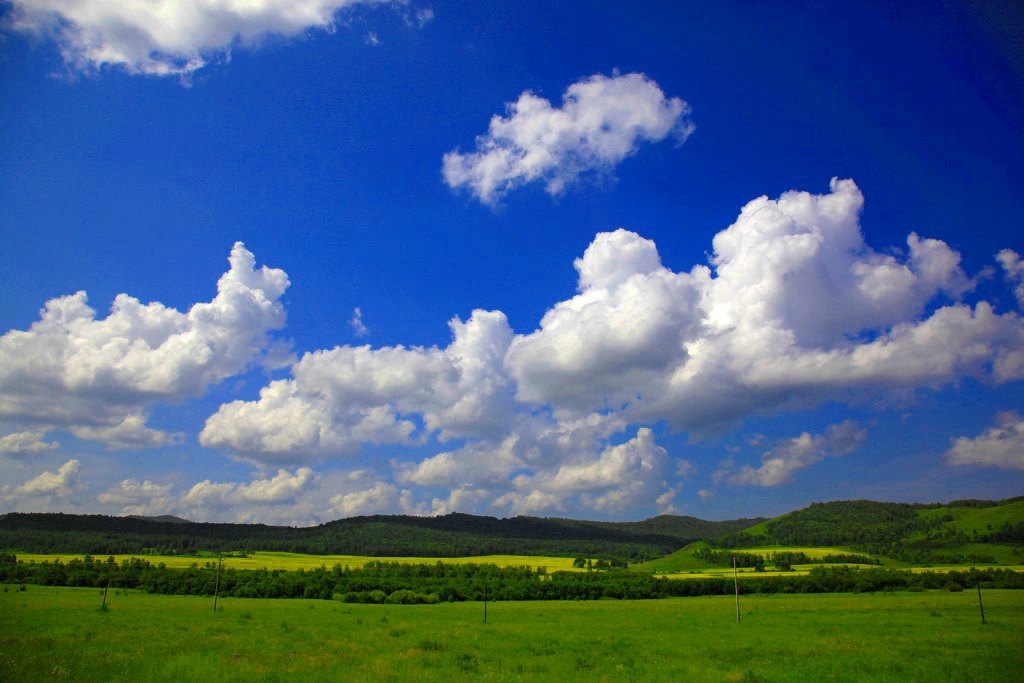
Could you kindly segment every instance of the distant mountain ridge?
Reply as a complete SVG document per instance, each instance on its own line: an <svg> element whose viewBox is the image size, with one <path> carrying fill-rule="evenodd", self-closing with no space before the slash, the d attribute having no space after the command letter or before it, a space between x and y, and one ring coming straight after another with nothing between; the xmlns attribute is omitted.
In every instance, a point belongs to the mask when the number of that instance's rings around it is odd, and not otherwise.
<svg viewBox="0 0 1024 683"><path fill-rule="evenodd" d="M445 557L492 554L609 556L634 559L661 556L695 540L732 533L764 521L764 518L712 521L686 516L664 515L637 522L605 522L554 518L518 517L503 519L455 513L439 517L384 515L346 518L307 528L277 527L258 524L197 523L170 516L157 518L51 513L10 513L0 521L0 548L32 552L71 552L101 554L142 553L193 553L199 550L284 551L320 554Z"/></svg>

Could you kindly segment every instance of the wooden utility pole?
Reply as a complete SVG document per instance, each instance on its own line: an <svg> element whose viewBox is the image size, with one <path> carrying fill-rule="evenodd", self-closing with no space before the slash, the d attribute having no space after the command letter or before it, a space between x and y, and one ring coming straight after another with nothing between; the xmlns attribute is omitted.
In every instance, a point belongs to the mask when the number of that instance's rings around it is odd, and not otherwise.
<svg viewBox="0 0 1024 683"><path fill-rule="evenodd" d="M736 616L737 624L741 623L741 618L739 597L738 578L736 559L735 555L733 558L734 580L735 594Z"/></svg>
<svg viewBox="0 0 1024 683"><path fill-rule="evenodd" d="M487 577L485 573L484 580L484 606L483 619L484 623L487 623L487 612L488 590L488 586Z"/></svg>
<svg viewBox="0 0 1024 683"><path fill-rule="evenodd" d="M981 623L983 626L986 622L982 597L980 586L980 578L976 584L981 615Z"/></svg>
<svg viewBox="0 0 1024 683"><path fill-rule="evenodd" d="M108 582L104 590L102 602L101 606L101 610L106 610L106 603L107 595L110 585L111 580L108 576Z"/></svg>
<svg viewBox="0 0 1024 683"><path fill-rule="evenodd" d="M218 560L215 583L215 593L214 598L213 611L216 612L217 608L217 604L219 589L219 579L222 563L222 557L219 557Z"/></svg>

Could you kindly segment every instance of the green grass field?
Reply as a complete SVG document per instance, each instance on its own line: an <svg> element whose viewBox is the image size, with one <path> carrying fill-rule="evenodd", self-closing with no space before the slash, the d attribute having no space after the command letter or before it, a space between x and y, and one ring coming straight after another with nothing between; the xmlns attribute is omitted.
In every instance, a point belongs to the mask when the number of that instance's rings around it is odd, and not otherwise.
<svg viewBox="0 0 1024 683"><path fill-rule="evenodd" d="M570 680L607 681L1019 681L1024 661L1024 591L985 591L987 626L980 625L976 594L970 592L751 596L742 598L743 623L737 626L732 597L714 597L645 601L547 602L490 603L488 624L482 624L482 603L456 603L427 606L353 605L325 601L222 599L223 611L211 612L211 599L110 591L108 612L100 611L100 590L29 586L24 593L9 585L0 595L0 680L149 681L207 680L211 681L302 680L388 681L474 679L519 681Z"/></svg>
<svg viewBox="0 0 1024 683"><path fill-rule="evenodd" d="M335 564L357 568L374 561L414 564L433 563L439 561L449 564L492 564L502 567L545 567L548 572L559 571L586 571L573 568L573 558L542 556L494 555L454 558L392 557L377 557L342 555L311 555L281 552L254 552L245 557L224 557L224 567L229 568L253 570L258 569L282 569L286 570L313 569L320 567L332 568ZM216 557L212 555L201 557L146 555L113 555L117 562L133 557L138 557L154 564L164 563L168 568L186 568L197 562L200 566L208 562L216 561ZM44 561L51 562L59 558L62 562L85 556L81 554L48 554L16 553L19 560L40 562ZM99 560L108 557L98 555Z"/></svg>

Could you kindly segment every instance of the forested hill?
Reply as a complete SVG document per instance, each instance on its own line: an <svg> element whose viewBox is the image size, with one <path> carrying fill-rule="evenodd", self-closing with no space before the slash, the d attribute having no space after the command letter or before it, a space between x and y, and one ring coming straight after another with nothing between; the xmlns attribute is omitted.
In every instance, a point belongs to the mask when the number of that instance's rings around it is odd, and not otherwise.
<svg viewBox="0 0 1024 683"><path fill-rule="evenodd" d="M882 555L909 559L916 554L924 555L972 544L1024 544L1024 496L999 501L963 500L942 504L915 504L878 502L862 500L818 503L710 541L712 545L725 548L736 548L773 545L788 546L842 546L858 548Z"/></svg>
<svg viewBox="0 0 1024 683"><path fill-rule="evenodd" d="M43 513L11 513L0 519L0 549L28 552L54 552L104 554L156 552L161 554L192 553L199 551L281 551L320 554L445 557L497 554L550 555L630 558L635 560L660 556L696 540L733 533L761 522L763 518L722 521L708 521L686 516L665 515L638 522L601 522L551 518L521 517L502 519L455 513L439 517L377 516L347 518L308 528L280 527L250 524L195 523L180 519L161 521L149 518Z"/></svg>

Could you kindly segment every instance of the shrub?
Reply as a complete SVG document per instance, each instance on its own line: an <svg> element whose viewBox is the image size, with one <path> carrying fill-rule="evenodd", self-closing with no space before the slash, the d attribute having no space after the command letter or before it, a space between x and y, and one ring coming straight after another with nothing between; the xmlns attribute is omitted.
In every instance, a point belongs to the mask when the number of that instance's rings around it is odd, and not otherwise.
<svg viewBox="0 0 1024 683"><path fill-rule="evenodd" d="M386 601L390 604L436 604L439 600L438 594L424 594L404 589L395 591L388 596Z"/></svg>

